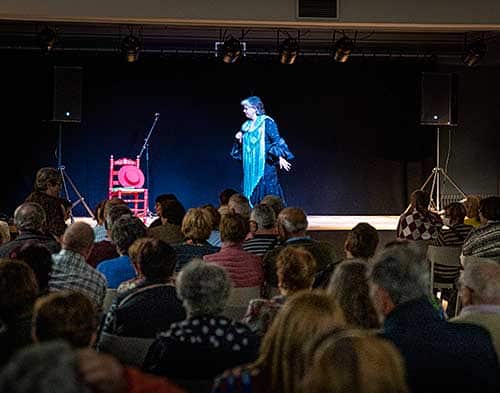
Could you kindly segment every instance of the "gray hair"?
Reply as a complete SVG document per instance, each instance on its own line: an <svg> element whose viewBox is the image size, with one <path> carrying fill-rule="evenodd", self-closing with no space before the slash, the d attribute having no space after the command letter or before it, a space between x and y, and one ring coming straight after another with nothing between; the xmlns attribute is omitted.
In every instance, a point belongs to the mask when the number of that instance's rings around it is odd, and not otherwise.
<svg viewBox="0 0 500 393"><path fill-rule="evenodd" d="M75 353L67 343L58 340L33 345L21 350L11 358L10 362L6 365L0 374L0 393L24 393L28 392L51 393L86 393L91 392L85 385L81 383L78 372L77 359Z"/></svg>
<svg viewBox="0 0 500 393"><path fill-rule="evenodd" d="M134 216L123 215L113 223L111 231L111 239L115 244L120 254L128 254L128 249L132 243L139 238L146 237L147 235L147 229L143 222L139 218Z"/></svg>
<svg viewBox="0 0 500 393"><path fill-rule="evenodd" d="M86 223L81 221L77 221L69 225L65 231L63 235L62 240L63 248L74 251L79 253L83 253L87 251L93 244L95 237L94 232L91 226Z"/></svg>
<svg viewBox="0 0 500 393"><path fill-rule="evenodd" d="M40 204L32 202L24 203L17 207L14 213L14 225L21 231L43 231L43 226L46 220L46 215L44 210Z"/></svg>
<svg viewBox="0 0 500 393"><path fill-rule="evenodd" d="M416 299L429 294L429 271L427 261L423 256L411 248L404 246L400 246L390 248L375 256L368 273L368 277L371 282L387 291L391 299L396 306L408 301Z"/></svg>
<svg viewBox="0 0 500 393"><path fill-rule="evenodd" d="M466 264L460 278L460 284L473 290L477 300L473 303L480 304L493 304L500 305L500 266L497 262L485 260L486 261L476 262Z"/></svg>
<svg viewBox="0 0 500 393"><path fill-rule="evenodd" d="M231 283L228 275L224 269L218 265L207 263L198 258L195 258L185 266L184 266L177 278L176 284L178 297L182 300L187 312L190 316L199 315L216 315L222 313L229 295L231 287Z"/></svg>
<svg viewBox="0 0 500 393"><path fill-rule="evenodd" d="M270 206L274 211L276 216L277 217L280 212L285 208L284 204L282 200L279 196L270 194L265 196L264 197L261 201L260 203L266 205Z"/></svg>
<svg viewBox="0 0 500 393"><path fill-rule="evenodd" d="M278 221L288 233L292 233L291 234L307 230L308 224L307 215L302 209L294 207L288 207L281 211L278 217Z"/></svg>
<svg viewBox="0 0 500 393"><path fill-rule="evenodd" d="M257 229L271 229L275 226L276 222L276 216L274 210L270 206L263 204L257 204L252 210L250 216L250 220L254 221L257 225Z"/></svg>

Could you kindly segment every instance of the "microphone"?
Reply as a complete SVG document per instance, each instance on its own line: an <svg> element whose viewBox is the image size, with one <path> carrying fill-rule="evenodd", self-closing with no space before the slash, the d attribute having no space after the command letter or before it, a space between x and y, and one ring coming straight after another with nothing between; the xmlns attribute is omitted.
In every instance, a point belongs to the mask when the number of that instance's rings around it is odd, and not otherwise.
<svg viewBox="0 0 500 393"><path fill-rule="evenodd" d="M155 113L154 116L155 118L159 118L160 117L160 113Z"/></svg>

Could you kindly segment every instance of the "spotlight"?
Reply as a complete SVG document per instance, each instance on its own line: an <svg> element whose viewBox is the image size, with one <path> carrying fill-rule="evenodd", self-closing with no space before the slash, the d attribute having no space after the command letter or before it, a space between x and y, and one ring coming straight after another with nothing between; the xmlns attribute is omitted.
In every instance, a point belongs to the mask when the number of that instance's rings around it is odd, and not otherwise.
<svg viewBox="0 0 500 393"><path fill-rule="evenodd" d="M282 43L280 47L280 51L279 58L281 64L292 64L295 62L299 52L299 45L297 40L292 38L286 38Z"/></svg>
<svg viewBox="0 0 500 393"><path fill-rule="evenodd" d="M52 51L55 45L57 40L57 36L56 31L48 27L46 27L41 31L40 31L38 35L39 43L41 49L43 53L47 53Z"/></svg>
<svg viewBox="0 0 500 393"><path fill-rule="evenodd" d="M224 42L220 48L221 55L224 63L230 64L236 62L241 57L242 47L240 41L231 36L226 40Z"/></svg>
<svg viewBox="0 0 500 393"><path fill-rule="evenodd" d="M477 39L468 46L466 54L463 57L463 63L468 66L471 67L477 64L483 58L487 51L486 45L483 39Z"/></svg>
<svg viewBox="0 0 500 393"><path fill-rule="evenodd" d="M343 63L347 61L353 49L354 45L352 40L345 36L336 41L336 42L334 46L335 50L334 55L334 61Z"/></svg>
<svg viewBox="0 0 500 393"><path fill-rule="evenodd" d="M132 34L130 34L122 40L121 45L121 51L126 55L127 62L132 63L138 60L141 48L141 44L140 39Z"/></svg>

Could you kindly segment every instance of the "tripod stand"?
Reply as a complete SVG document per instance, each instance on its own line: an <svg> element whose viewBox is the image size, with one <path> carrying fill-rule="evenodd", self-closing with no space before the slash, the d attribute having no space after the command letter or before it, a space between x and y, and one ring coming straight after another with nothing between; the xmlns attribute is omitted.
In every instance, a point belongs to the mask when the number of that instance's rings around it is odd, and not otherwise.
<svg viewBox="0 0 500 393"><path fill-rule="evenodd" d="M435 208L439 212L441 209L441 201L442 197L441 190L441 186L442 178L446 179L465 199L466 195L464 192L450 176L446 172L440 165L440 130L438 126L437 129L436 157L436 165L420 189L424 190L432 178L432 184L430 194L430 202L431 206ZM434 191L436 196L434 200Z"/></svg>
<svg viewBox="0 0 500 393"><path fill-rule="evenodd" d="M61 178L66 199L71 202L69 195L67 183L68 182L74 192L78 197L76 201L71 204L70 210L70 214L71 222L74 223L74 216L71 210L81 202L91 217L95 220L95 217L92 211L89 207L85 200L70 177L67 173L64 165L62 165L62 124L63 123L59 122L58 133L58 143L57 154L58 164L57 168L60 173Z"/></svg>

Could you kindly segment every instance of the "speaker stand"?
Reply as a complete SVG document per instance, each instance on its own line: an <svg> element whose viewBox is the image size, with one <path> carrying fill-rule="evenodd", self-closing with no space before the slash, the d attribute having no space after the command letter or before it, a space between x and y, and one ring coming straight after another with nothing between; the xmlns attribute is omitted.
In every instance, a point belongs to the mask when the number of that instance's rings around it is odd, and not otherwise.
<svg viewBox="0 0 500 393"><path fill-rule="evenodd" d="M466 198L466 194L457 184L446 172L440 165L440 130L438 126L436 134L437 135L436 152L436 165L420 189L423 191L432 179L432 184L430 194L430 205L435 208L438 213L441 209L441 201L442 197L441 190L441 183L443 178L449 182L462 196L464 198Z"/></svg>
<svg viewBox="0 0 500 393"><path fill-rule="evenodd" d="M67 181L73 190L73 192L79 197L76 201L72 203L70 210L70 217L72 224L74 221L74 217L72 211L72 209L80 203L82 203L86 210L89 214L92 219L96 219L95 218L94 214L90 208L74 183L68 174L67 174L65 166L62 163L62 122L59 122L58 133L58 147L57 152L58 164L57 168L60 173L61 178L66 199L71 202L69 195Z"/></svg>

